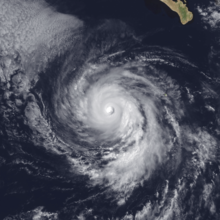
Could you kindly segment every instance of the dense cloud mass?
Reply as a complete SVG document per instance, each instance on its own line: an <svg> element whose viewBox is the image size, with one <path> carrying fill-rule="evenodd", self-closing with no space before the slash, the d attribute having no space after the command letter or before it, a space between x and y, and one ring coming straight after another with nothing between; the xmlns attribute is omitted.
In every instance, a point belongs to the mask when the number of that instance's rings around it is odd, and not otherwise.
<svg viewBox="0 0 220 220"><path fill-rule="evenodd" d="M72 34L82 26L82 21L72 16L64 15L56 12L43 1L33 1L29 0L21 1L15 1L0 1L1 12L0 16L1 22L0 40L1 48L1 55L9 55L18 52L23 59L23 64L27 72L31 72L36 71L43 70L38 68L44 67L44 65L58 53L62 53L71 43ZM28 70L31 62L31 68Z"/></svg>
<svg viewBox="0 0 220 220"><path fill-rule="evenodd" d="M201 69L199 65L177 50L168 47L144 43L144 36L138 37L127 24L119 20L110 20L98 21L93 24L86 23L74 16L60 13L43 1L19 0L1 0L0 5L0 90L0 115L1 119L0 130L0 169L2 176L0 195L5 199L3 218L13 213L12 219L138 219L165 219L202 219L209 215L214 219L220 219L218 203L219 177L219 85L218 62L210 71ZM217 21L213 19L219 13L197 7L199 13L203 16L202 21L216 27ZM211 66L219 52L210 47L207 66ZM209 11L212 21L206 17Z"/></svg>
<svg viewBox="0 0 220 220"><path fill-rule="evenodd" d="M202 17L203 22L209 25L213 28L217 28L220 18L220 6L217 4L211 3L208 7L202 6L204 7L198 6L197 9L198 11Z"/></svg>

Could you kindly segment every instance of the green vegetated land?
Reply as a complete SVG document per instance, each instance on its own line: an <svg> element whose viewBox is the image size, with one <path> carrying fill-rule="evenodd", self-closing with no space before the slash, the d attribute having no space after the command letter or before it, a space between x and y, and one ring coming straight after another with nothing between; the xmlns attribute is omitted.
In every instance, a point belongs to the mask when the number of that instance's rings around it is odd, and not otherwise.
<svg viewBox="0 0 220 220"><path fill-rule="evenodd" d="M193 19L193 13L189 11L186 5L186 0L184 0L185 4L180 0L177 0L176 2L173 0L159 0L164 3L168 6L168 7L179 15L180 19L182 24L184 25Z"/></svg>

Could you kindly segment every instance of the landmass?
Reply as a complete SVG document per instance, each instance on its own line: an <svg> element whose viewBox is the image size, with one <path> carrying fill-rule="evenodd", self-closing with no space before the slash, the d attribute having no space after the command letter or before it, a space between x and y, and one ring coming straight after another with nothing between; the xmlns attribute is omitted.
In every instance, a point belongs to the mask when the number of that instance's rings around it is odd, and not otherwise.
<svg viewBox="0 0 220 220"><path fill-rule="evenodd" d="M177 0L176 2L173 0L159 0L162 2L166 4L170 9L178 14L180 18L182 24L184 25L193 19L193 13L189 11L188 10L188 9L186 5L186 0L184 0L185 4L180 0Z"/></svg>

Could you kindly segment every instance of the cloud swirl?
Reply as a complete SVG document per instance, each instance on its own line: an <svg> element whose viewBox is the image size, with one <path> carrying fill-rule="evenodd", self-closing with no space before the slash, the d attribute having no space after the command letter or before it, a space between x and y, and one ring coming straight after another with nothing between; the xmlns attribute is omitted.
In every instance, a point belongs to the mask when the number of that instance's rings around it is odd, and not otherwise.
<svg viewBox="0 0 220 220"><path fill-rule="evenodd" d="M207 63L205 54L203 69L189 60L191 58L172 48L160 45L160 39L154 45L147 41L155 35L166 32L166 28L149 30L144 36L137 36L126 23L118 20L87 21L83 22L75 16L60 13L43 1L19 0L1 0L0 5L0 117L0 149L3 153L0 165L4 164L5 172L11 179L4 178L0 188L8 181L9 191L3 196L11 202L11 191L22 198L27 198L22 205L16 203L16 210L22 210L31 203L33 210L23 215L59 219L90 219L111 219L192 219L191 213L199 218L209 213L219 219L219 213L215 214L217 200L213 195L218 193L219 155L219 97L218 48L211 48ZM217 26L216 13L198 8L199 13L203 16L202 21L208 22L207 18L212 16L211 26ZM31 185L28 189L22 181L30 178ZM46 208L36 206L35 201ZM188 41L181 44L189 46ZM51 208L55 200L56 206ZM195 209L194 203L200 208Z"/></svg>
<svg viewBox="0 0 220 220"><path fill-rule="evenodd" d="M129 195L135 187L139 186L142 182L150 178L151 174L166 161L167 153L176 145L181 144L180 128L178 122L184 115L184 107L180 100L180 92L175 81L168 77L167 73L153 66L152 60L147 60L147 56L142 54L138 53L135 59L130 61L126 61L126 57L122 57L120 64L105 62L88 62L81 67L80 74L73 75L71 65L64 65L60 70L63 80L56 80L56 84L52 100L52 107L53 122L62 129L57 129L57 134L73 147L72 149L82 153L85 158L87 165L82 165L84 174L88 174L94 184L108 186L113 190L122 193L124 197ZM67 79L71 74L71 79L67 82L64 78L65 74ZM167 53L166 48L162 53ZM174 65L170 61L169 66ZM184 59L179 56L178 59Z"/></svg>

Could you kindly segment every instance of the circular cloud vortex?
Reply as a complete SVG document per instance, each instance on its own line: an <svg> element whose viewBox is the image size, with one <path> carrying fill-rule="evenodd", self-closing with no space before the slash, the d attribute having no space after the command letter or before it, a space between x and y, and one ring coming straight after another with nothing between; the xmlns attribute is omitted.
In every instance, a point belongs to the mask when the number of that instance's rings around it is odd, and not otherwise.
<svg viewBox="0 0 220 220"><path fill-rule="evenodd" d="M68 61L60 68L61 73L55 81L52 102L53 110L51 110L52 120L56 128L56 134L67 143L68 143L72 151L84 158L79 164L78 160L71 156L69 160L85 174L89 175L92 183L107 186L123 195L129 195L136 186L140 185L143 181L148 179L155 170L167 160L167 153L172 149L181 144L180 128L178 123L184 115L184 107L180 99L180 93L179 88L174 80L169 77L166 72L162 71L159 66L155 68L152 61L148 60L143 53L138 53L136 57L128 62L124 59L117 58L117 62L105 61L87 62L77 70L77 73L71 72L72 67ZM173 66L172 61L166 66ZM173 169L177 169L174 165ZM180 148L175 150L180 151Z"/></svg>
<svg viewBox="0 0 220 220"><path fill-rule="evenodd" d="M216 30L210 31L209 26L198 25L198 19L186 26L182 26L168 19L152 22L148 14L143 10L145 18L129 16L125 18L123 13L117 18L125 21L106 19L112 15L104 13L101 1L85 1L1 0L0 5L0 41L0 175L0 196L5 202L1 204L0 219L114 219L159 220L220 219L220 141L220 114L219 35L218 22L212 22ZM199 2L198 11L204 17L203 22L208 24L217 13L216 4L208 8ZM108 11L111 3L115 18L115 2L103 1ZM105 21L97 18L98 4ZM83 15L78 18L70 14L73 7L75 12ZM88 11L94 12L94 17L89 17ZM74 7L82 1L82 7ZM50 4L61 5L53 8ZM83 7L88 4L89 10ZM67 14L59 13L64 10Z"/></svg>

